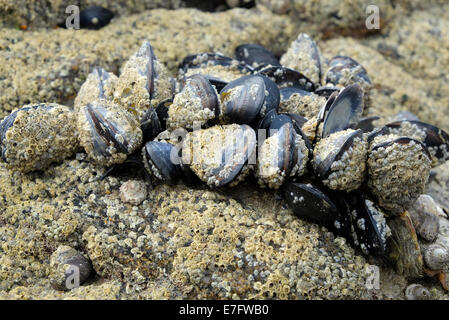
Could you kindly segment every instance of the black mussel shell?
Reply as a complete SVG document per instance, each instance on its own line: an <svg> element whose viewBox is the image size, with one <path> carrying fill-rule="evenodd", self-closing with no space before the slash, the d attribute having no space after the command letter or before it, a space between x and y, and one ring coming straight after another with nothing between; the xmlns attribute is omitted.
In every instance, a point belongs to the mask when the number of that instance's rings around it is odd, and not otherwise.
<svg viewBox="0 0 449 320"><path fill-rule="evenodd" d="M363 91L357 83L346 87L338 94L328 111L324 116L324 122L321 136L324 138L333 133L347 129L353 126L356 126L363 111Z"/></svg>
<svg viewBox="0 0 449 320"><path fill-rule="evenodd" d="M302 125L308 120L303 117L296 114L280 114L278 115L273 115L269 120L269 125L267 118L265 124L268 124L268 128L264 129L269 129L268 136L275 134L283 126L287 123L292 125L295 132L301 136L305 144L309 151L309 157L313 152L313 148L311 143L309 139L302 130Z"/></svg>
<svg viewBox="0 0 449 320"><path fill-rule="evenodd" d="M339 212L337 207L325 193L316 187L310 184L297 183L293 182L289 182L284 185L283 190L284 198L287 202L292 210L298 217L320 223L332 223L339 217Z"/></svg>
<svg viewBox="0 0 449 320"><path fill-rule="evenodd" d="M220 93L224 106L225 117L227 117L231 123L244 124L252 124L260 114L264 106L265 115L270 109L277 109L280 97L278 87L268 79L260 75L248 75L235 80L229 83ZM238 93L231 96L233 98L223 101L227 95L231 94L230 91L237 87L241 87L241 89ZM267 91L269 95L265 95Z"/></svg>
<svg viewBox="0 0 449 320"><path fill-rule="evenodd" d="M334 102L338 95L338 92L333 92L329 97L326 102L324 106L320 109L318 114L317 115L317 124L318 122L317 128L318 130L318 125L324 121L325 117L329 111L330 108Z"/></svg>
<svg viewBox="0 0 449 320"><path fill-rule="evenodd" d="M326 74L325 82L335 84L333 85L338 85L343 74L342 70L350 70L350 71L358 69L358 73L356 74L356 78L360 79L369 84L371 84L371 81L365 68L352 58L345 56L334 56L329 62L329 68Z"/></svg>
<svg viewBox="0 0 449 320"><path fill-rule="evenodd" d="M328 98L335 92L337 92L337 94L340 90L341 89L337 87L332 85L327 85L325 86L321 86L315 89L314 93L321 96Z"/></svg>
<svg viewBox="0 0 449 320"><path fill-rule="evenodd" d="M142 118L141 123L141 128L143 135L143 141L149 141L154 139L161 132L166 130L166 122L168 115L168 106L174 101L171 99L167 99L158 104L157 108L151 108L146 111Z"/></svg>
<svg viewBox="0 0 449 320"><path fill-rule="evenodd" d="M381 256L385 255L387 251L387 232L388 228L386 221L382 212L373 201L370 200L363 195L356 194L348 196L351 209L351 221L354 232L351 235L357 237L352 239L355 245L362 249L365 254L369 254Z"/></svg>
<svg viewBox="0 0 449 320"><path fill-rule="evenodd" d="M235 50L235 55L238 60L243 62L251 66L255 65L270 64L274 66L280 65L279 61L269 50L258 44L243 44L238 46Z"/></svg>
<svg viewBox="0 0 449 320"><path fill-rule="evenodd" d="M271 122L269 129L270 130L269 135L270 136L277 131L281 129L281 127L285 125L287 123L291 123L293 126L293 122L291 118L291 117L286 114L281 114L277 116L276 116Z"/></svg>
<svg viewBox="0 0 449 320"><path fill-rule="evenodd" d="M340 147L334 152L329 152L328 156L319 163L316 163L315 170L315 174L322 180L326 179L331 172L331 168L333 163L340 160L343 155L354 143L354 139L358 138L362 138L363 134L363 130L356 130L346 135L342 136L340 141L338 141Z"/></svg>
<svg viewBox="0 0 449 320"><path fill-rule="evenodd" d="M418 139L430 150L434 150L434 155L438 160L439 164L443 163L449 159L449 135L443 130L430 124L415 120L403 120L386 124L385 127L389 129L399 129L400 131L401 126L408 123L416 126L418 130L425 132L425 137L422 139Z"/></svg>
<svg viewBox="0 0 449 320"><path fill-rule="evenodd" d="M98 155L106 157L110 156L109 149L109 145L111 142L118 153L129 153L129 149L130 147L127 140L117 139L117 137L122 130L116 123L108 119L108 112L104 106L100 104L92 104L88 103L85 108L86 118L90 125L94 130L91 131L94 152Z"/></svg>
<svg viewBox="0 0 449 320"><path fill-rule="evenodd" d="M293 123L295 127L295 130L299 133L297 129L301 129L303 126L308 120L308 119L304 117L297 114L291 113L287 113L287 115L291 118Z"/></svg>
<svg viewBox="0 0 449 320"><path fill-rule="evenodd" d="M201 99L201 103L204 109L208 109L213 110L215 114L215 118L218 118L220 112L219 107L219 103L218 99L217 94L211 83L203 76L199 74L196 74L189 77L190 81L189 80L189 85L193 88L197 96Z"/></svg>
<svg viewBox="0 0 449 320"><path fill-rule="evenodd" d="M293 87L282 87L284 88L280 88L280 93L281 101L285 101L290 99L293 94L295 94L302 97L311 95L312 93L299 88Z"/></svg>
<svg viewBox="0 0 449 320"><path fill-rule="evenodd" d="M80 11L80 28L87 29L92 29L97 30L107 25L114 16L113 12L107 9L100 6L92 6Z"/></svg>
<svg viewBox="0 0 449 320"><path fill-rule="evenodd" d="M145 163L146 168L152 176L161 181L165 183L172 184L176 183L182 176L182 172L179 164L172 163L171 156L172 152L176 152L174 146L169 143L161 141L148 141L145 145L143 149L143 155ZM155 174L154 170L157 170L157 174Z"/></svg>
<svg viewBox="0 0 449 320"><path fill-rule="evenodd" d="M247 125L244 124L240 126L241 128L240 135L235 142L239 143L231 148L224 149L222 155L222 162L220 166L213 170L212 175L218 183L214 186L218 187L222 187L232 182L237 177L248 162L249 158L253 153L256 147L257 143L256 135L253 129ZM236 157L237 154L241 155L245 158ZM224 171L228 171L227 175L223 175ZM232 163L226 162L230 160L234 161Z"/></svg>
<svg viewBox="0 0 449 320"><path fill-rule="evenodd" d="M298 152L297 147L295 141L296 136L296 132L290 119L290 122L286 122L278 129L274 128L277 124L275 123L270 126L270 134L273 135L276 134L279 140L279 147L277 157L278 162L277 166L283 173L284 176L288 177L293 169L298 160ZM273 130L276 130L274 134L272 134ZM273 122L280 117L279 115Z"/></svg>
<svg viewBox="0 0 449 320"><path fill-rule="evenodd" d="M213 76L209 75L204 75L205 78L209 81L211 85L215 86L215 87L218 93L219 92L228 84L228 82Z"/></svg>
<svg viewBox="0 0 449 320"><path fill-rule="evenodd" d="M136 54L137 57L141 57L146 58L147 62L144 69L138 69L139 73L146 75L147 82L145 85L148 92L150 96L150 101L153 97L154 93L154 80L157 76L155 66L156 57L149 41L145 41Z"/></svg>
<svg viewBox="0 0 449 320"><path fill-rule="evenodd" d="M262 66L256 69L257 74L261 74L267 77L276 83L280 87L295 87L303 90L312 92L315 90L315 86L312 81L305 76L301 73L292 69L286 67L280 66L273 66L270 65L266 66Z"/></svg>
<svg viewBox="0 0 449 320"><path fill-rule="evenodd" d="M380 119L380 117L376 116L371 116L369 117L361 118L357 124L356 129L359 129L366 133L372 132L375 128L373 122Z"/></svg>
<svg viewBox="0 0 449 320"><path fill-rule="evenodd" d="M4 162L8 162L7 161L5 154L6 150L5 145L6 133L9 128L14 124L15 119L17 115L17 111L15 111L8 115L0 124L0 141L1 157Z"/></svg>
<svg viewBox="0 0 449 320"><path fill-rule="evenodd" d="M352 225L351 218L351 213L352 209L349 204L347 199L348 197L347 193L345 192L332 191L328 196L338 209L338 215L334 221L330 221L324 225L331 230L335 235L344 237L352 241L351 234L351 229Z"/></svg>
<svg viewBox="0 0 449 320"><path fill-rule="evenodd" d="M272 109L268 111L263 118L259 120L255 127L257 131L258 130L266 130L263 139L264 139L269 136L268 135L269 132L267 131L270 127L273 120L275 118L278 116L277 110L276 109Z"/></svg>

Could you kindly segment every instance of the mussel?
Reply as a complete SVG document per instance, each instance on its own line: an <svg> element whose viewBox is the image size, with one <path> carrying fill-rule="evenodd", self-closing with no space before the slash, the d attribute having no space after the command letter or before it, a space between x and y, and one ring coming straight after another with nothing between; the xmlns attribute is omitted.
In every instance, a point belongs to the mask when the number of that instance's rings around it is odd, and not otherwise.
<svg viewBox="0 0 449 320"><path fill-rule="evenodd" d="M240 78L231 82L221 90L220 94L222 105L222 110L221 115L223 123L252 124L258 118L262 118L269 110L278 108L280 99L280 95L278 87L269 78L259 75L248 75Z"/></svg>
<svg viewBox="0 0 449 320"><path fill-rule="evenodd" d="M278 60L269 50L258 44L243 44L236 47L235 52L236 59L245 63L251 66L256 67L260 65L271 65L275 66L280 65Z"/></svg>
<svg viewBox="0 0 449 320"><path fill-rule="evenodd" d="M175 95L173 102L168 110L167 127L170 131L178 128L193 129L194 123L199 126L212 125L217 122L220 112L218 94L216 90L206 78L199 74L188 77L186 83L181 92Z"/></svg>
<svg viewBox="0 0 449 320"><path fill-rule="evenodd" d="M40 103L27 105L9 114L0 124L0 143L1 159L11 168L26 172L45 169L53 162L61 161L75 153L79 146L78 135L76 128L76 114L69 108L65 106L52 103Z"/></svg>
<svg viewBox="0 0 449 320"><path fill-rule="evenodd" d="M130 57L128 61L124 64L123 70L118 80L114 94L114 102L136 115L140 121L144 114L150 107L157 106L161 101L172 98L173 85L166 68L157 58L150 43L146 40L136 53Z"/></svg>
<svg viewBox="0 0 449 320"><path fill-rule="evenodd" d="M79 111L78 118L78 129L80 136L80 142L86 151L90 159L100 165L108 166L124 162L127 156L139 148L142 142L142 133L139 122L131 113L110 101L104 100L99 100L88 104Z"/></svg>
<svg viewBox="0 0 449 320"><path fill-rule="evenodd" d="M211 186L216 187L221 187L227 185L235 185L245 178L250 172L255 163L256 143L257 145L256 135L253 129L247 125L243 125L231 124L232 125L215 126L205 129L195 131L188 133L182 144L182 163L189 166L192 171L197 175L199 179Z"/></svg>

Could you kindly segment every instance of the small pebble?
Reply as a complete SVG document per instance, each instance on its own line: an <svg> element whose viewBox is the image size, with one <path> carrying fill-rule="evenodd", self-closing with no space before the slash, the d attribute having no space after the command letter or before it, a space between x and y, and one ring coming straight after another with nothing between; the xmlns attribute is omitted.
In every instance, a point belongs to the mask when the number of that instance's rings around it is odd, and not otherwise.
<svg viewBox="0 0 449 320"><path fill-rule="evenodd" d="M130 180L122 184L120 188L120 198L122 202L129 203L133 205L138 205L144 201L147 195L147 191L145 183L141 181L135 180Z"/></svg>
<svg viewBox="0 0 449 320"><path fill-rule="evenodd" d="M51 269L50 276L50 284L55 290L66 291L76 288L87 280L92 273L93 269L91 261L76 250L69 246L62 245L58 247L56 251L51 255L50 262Z"/></svg>

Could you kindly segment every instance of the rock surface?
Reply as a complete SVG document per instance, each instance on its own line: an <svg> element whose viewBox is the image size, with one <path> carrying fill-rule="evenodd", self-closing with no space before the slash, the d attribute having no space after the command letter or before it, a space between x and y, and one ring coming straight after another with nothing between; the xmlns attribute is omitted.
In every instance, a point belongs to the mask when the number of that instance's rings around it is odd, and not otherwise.
<svg viewBox="0 0 449 320"><path fill-rule="evenodd" d="M403 299L407 281L390 268L371 258L365 258L340 238L314 224L299 220L273 192L257 189L252 179L237 187L214 191L206 187L153 186L144 180L143 171L126 172L100 179L105 171L77 156L52 166L44 172L23 173L10 171L0 163L0 299L145 299L202 298L358 299ZM330 32L314 20L320 12L312 10L303 12L308 21L297 24L299 1L291 1L296 7L285 16L271 14L262 5L252 10L236 9L214 14L188 9L172 11L156 9L129 16L128 8L108 26L98 31L46 29L25 32L5 27L0 29L0 116L27 103L47 101L71 105L80 86L93 67L100 66L119 75L122 64L146 39L151 41L157 55L174 75L184 55L205 51L218 51L231 56L235 47L244 42L260 43L281 55L300 31L313 34L326 59L338 54L349 54L365 67L373 82L371 113L383 115L382 121L402 110L412 111L421 119L448 129L447 40L447 6L437 7L445 1L402 1L394 7L386 0L388 22L376 34L362 38L334 37L339 34L347 36L363 15L362 1L355 2L360 6L352 11L348 1L340 1L338 15L345 18ZM49 279L51 272L50 257L61 244L83 252L91 261L97 276L84 285L67 293L52 289ZM444 165L436 169L427 192L448 209L449 166ZM142 203L135 205L120 201L120 185L131 179L138 179L146 184L148 196ZM378 264L381 268L381 290L366 290L367 264ZM449 298L435 282L422 280L434 298ZM4 21L22 16L16 7ZM317 1L334 9L337 1ZM23 1L27 14L34 1ZM2 1L0 8L11 6L12 2ZM311 6L314 1L306 1L304 6Z"/></svg>

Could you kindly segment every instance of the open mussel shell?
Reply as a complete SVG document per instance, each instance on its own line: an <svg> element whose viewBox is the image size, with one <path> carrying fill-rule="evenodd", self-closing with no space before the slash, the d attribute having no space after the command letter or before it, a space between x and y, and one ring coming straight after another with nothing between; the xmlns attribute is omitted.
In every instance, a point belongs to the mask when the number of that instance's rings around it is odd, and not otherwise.
<svg viewBox="0 0 449 320"><path fill-rule="evenodd" d="M74 108L76 113L83 107L89 103L93 102L100 99L113 99L114 90L116 85L119 78L112 73L108 72L101 68L95 68L87 77L85 82L82 85L74 101Z"/></svg>
<svg viewBox="0 0 449 320"><path fill-rule="evenodd" d="M398 273L408 278L419 278L423 276L424 264L423 258L421 253L421 249L416 232L408 213L405 211L398 216L388 219L387 223L391 232L391 237L388 238L389 258L395 266Z"/></svg>
<svg viewBox="0 0 449 320"><path fill-rule="evenodd" d="M333 223L338 218L339 212L337 207L325 193L316 187L310 184L287 182L283 187L284 198L294 213L296 215L300 218L320 223Z"/></svg>
<svg viewBox="0 0 449 320"><path fill-rule="evenodd" d="M352 194L347 197L350 200L348 201L351 211L351 236L354 244L361 249L364 254L369 254L381 256L385 255L387 252L387 242L388 238L391 234L389 227L387 225L383 212L374 202L362 195L358 194Z"/></svg>
<svg viewBox="0 0 449 320"><path fill-rule="evenodd" d="M252 128L247 125L243 125L231 124L232 125L217 126L188 133L182 145L182 163L189 166L192 171L197 175L199 179L211 186L216 187L221 187L227 185L235 185L247 176L255 162L255 154L257 141L256 134Z"/></svg>
<svg viewBox="0 0 449 320"><path fill-rule="evenodd" d="M359 85L355 84L356 85L351 85L343 89L338 95L332 103L327 112L325 112L324 117L321 137L324 138L333 133L347 129L357 124L363 111L363 91ZM329 100L333 99L332 95Z"/></svg>
<svg viewBox="0 0 449 320"><path fill-rule="evenodd" d="M178 151L172 144L162 141L148 141L143 148L142 152L144 167L151 176L164 183L173 184L177 182L182 176L182 170L180 166L181 160L177 151Z"/></svg>
<svg viewBox="0 0 449 320"><path fill-rule="evenodd" d="M314 92L314 93L320 96L322 96L326 98L328 98L335 92L339 93L338 92L342 89L338 87L331 84L326 84L328 85L317 87Z"/></svg>
<svg viewBox="0 0 449 320"><path fill-rule="evenodd" d="M142 133L139 122L131 113L119 106L109 101L103 100L98 100L87 105L81 109L78 115L78 128L80 135L80 141L87 153L90 159L101 165L108 166L124 162L127 156L139 148L142 142Z"/></svg>
<svg viewBox="0 0 449 320"><path fill-rule="evenodd" d="M401 121L397 121L386 124L385 127L388 128L388 132L402 136L407 136L422 142L427 148L432 157L432 165L435 166L445 163L449 158L449 135L443 130L430 124L415 120L403 120Z"/></svg>
<svg viewBox="0 0 449 320"><path fill-rule="evenodd" d="M365 133L369 133L375 130L375 125L372 123L380 119L380 117L376 116L371 116L369 117L365 117L360 119L357 124L356 127L356 129L360 129L361 130Z"/></svg>
<svg viewBox="0 0 449 320"><path fill-rule="evenodd" d="M321 54L319 49L314 40L308 35L304 33L300 33L295 41L292 42L288 50L281 58L281 64L289 68L300 71L306 76L315 84L319 85L321 81L323 67L325 63L324 59Z"/></svg>
<svg viewBox="0 0 449 320"><path fill-rule="evenodd" d="M248 75L240 78L229 83L220 93L222 104L222 114L223 122L227 123L248 124L252 124L258 118L263 118L269 110L278 108L280 97L279 90L273 82L264 76L258 75Z"/></svg>
<svg viewBox="0 0 449 320"><path fill-rule="evenodd" d="M218 119L220 112L218 94L216 90L206 78L198 73L187 78L186 83L181 92L175 95L173 103L168 110L167 129L172 130L178 128L193 129L194 125L202 126L213 125Z"/></svg>
<svg viewBox="0 0 449 320"><path fill-rule="evenodd" d="M168 110L169 106L173 103L173 99L168 99L163 101L155 108L151 108L147 110L141 120L141 128L143 135L143 141L147 141L152 140L160 133L166 130L166 123L168 116Z"/></svg>
<svg viewBox="0 0 449 320"><path fill-rule="evenodd" d="M267 77L277 84L278 87L295 87L303 90L312 92L315 90L315 86L311 80L301 73L292 69L282 66L276 66L269 65L265 66L261 66L255 69L256 74L260 74Z"/></svg>
<svg viewBox="0 0 449 320"><path fill-rule="evenodd" d="M396 215L401 213L416 200L418 196L424 192L424 189L429 177L431 163L429 154L426 147L419 141L406 137L399 137L395 135L391 135L385 136L381 135L374 138L371 143L368 155L368 186L371 192L376 198L379 205L387 211L387 214Z"/></svg>
<svg viewBox="0 0 449 320"><path fill-rule="evenodd" d="M219 92L229 83L229 82L214 76L205 74L204 76L210 83L210 84L214 86L218 93Z"/></svg>
<svg viewBox="0 0 449 320"><path fill-rule="evenodd" d="M114 13L106 8L99 6L91 6L82 10L81 10L79 14L79 18L80 28L85 29L92 29L97 30L109 24L110 20L114 17Z"/></svg>
<svg viewBox="0 0 449 320"><path fill-rule="evenodd" d="M58 162L70 156L75 153L79 146L78 135L76 128L76 114L69 108L65 106L52 103L42 103L38 104L31 104L14 111L1 121L0 126L0 148L1 160L7 164L10 169L28 172L35 170L44 170L53 162Z"/></svg>
<svg viewBox="0 0 449 320"><path fill-rule="evenodd" d="M256 66L265 64L267 65L269 64L274 66L279 65L279 61L269 50L258 44L243 44L236 47L235 52L235 56L238 60L243 62L248 65L252 66Z"/></svg>
<svg viewBox="0 0 449 320"><path fill-rule="evenodd" d="M131 56L125 64L122 72L118 80L114 95L114 102L136 115L140 121L145 113L151 106L157 106L161 101L172 98L173 92L173 85L166 68L157 58L150 43L146 40L136 53Z"/></svg>
<svg viewBox="0 0 449 320"><path fill-rule="evenodd" d="M357 130L347 129L349 130L340 131L332 134L326 138L320 140L316 145L314 151L313 166L315 173L322 181L329 189L345 191L349 192L357 189L361 186L365 179L367 152L367 143L361 130Z"/></svg>

